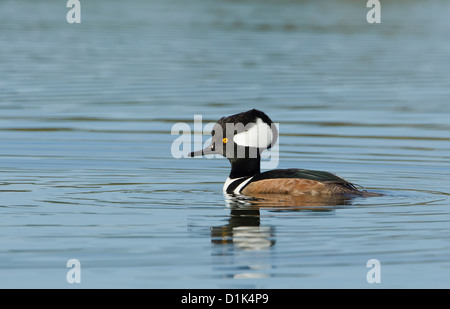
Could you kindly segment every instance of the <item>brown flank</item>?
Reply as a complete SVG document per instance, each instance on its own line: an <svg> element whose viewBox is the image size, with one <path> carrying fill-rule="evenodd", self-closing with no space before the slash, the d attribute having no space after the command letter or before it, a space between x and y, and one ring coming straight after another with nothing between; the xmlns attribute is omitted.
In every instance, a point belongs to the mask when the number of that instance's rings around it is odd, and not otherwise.
<svg viewBox="0 0 450 309"><path fill-rule="evenodd" d="M343 183L328 181L321 182L307 179L291 178L275 178L273 179L268 179L252 182L245 187L241 192L242 194L250 196L253 194L280 194L301 195L305 194L316 195L346 194L354 194L359 195L364 193L362 191L345 187Z"/></svg>

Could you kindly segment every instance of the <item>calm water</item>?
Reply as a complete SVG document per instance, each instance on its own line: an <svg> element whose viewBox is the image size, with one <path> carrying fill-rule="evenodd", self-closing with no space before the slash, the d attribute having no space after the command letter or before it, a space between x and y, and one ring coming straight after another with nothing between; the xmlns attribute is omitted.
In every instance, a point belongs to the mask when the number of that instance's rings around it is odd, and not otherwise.
<svg viewBox="0 0 450 309"><path fill-rule="evenodd" d="M449 1L393 1L382 3L382 24L367 24L365 1L181 1L82 1L82 24L67 24L65 1L0 1L0 288L336 288L450 288L450 78ZM222 194L222 185L230 170L226 159L173 159L171 127L179 121L193 125L194 115L202 115L204 123L255 107L265 111L280 127L280 168L298 167L331 171L370 190L385 193L383 197L330 202L325 206L288 207L289 201L256 203L229 199ZM68 259L78 259L81 264L81 285L66 283ZM381 267L381 284L369 284L366 279L368 259L379 259Z"/></svg>

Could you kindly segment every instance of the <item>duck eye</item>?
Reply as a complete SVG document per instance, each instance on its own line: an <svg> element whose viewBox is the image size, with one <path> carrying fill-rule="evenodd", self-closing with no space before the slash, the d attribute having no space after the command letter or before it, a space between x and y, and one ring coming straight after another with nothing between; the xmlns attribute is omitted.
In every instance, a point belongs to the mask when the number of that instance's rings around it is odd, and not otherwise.
<svg viewBox="0 0 450 309"><path fill-rule="evenodd" d="M227 138L223 138L223 142L225 145L228 141L228 139Z"/></svg>

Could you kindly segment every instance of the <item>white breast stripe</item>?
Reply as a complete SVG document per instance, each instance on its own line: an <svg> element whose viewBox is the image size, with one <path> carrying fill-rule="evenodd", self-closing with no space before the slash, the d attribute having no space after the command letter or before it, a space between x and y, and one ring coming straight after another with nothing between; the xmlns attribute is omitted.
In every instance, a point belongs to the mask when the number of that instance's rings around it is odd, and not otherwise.
<svg viewBox="0 0 450 309"><path fill-rule="evenodd" d="M237 187L236 188L233 192L236 194L240 194L241 189L250 181L251 181L251 179L255 176L253 176L248 179L244 181Z"/></svg>
<svg viewBox="0 0 450 309"><path fill-rule="evenodd" d="M229 177L228 177L224 184L223 188L223 192L226 193L228 186L230 186L233 182L243 178L245 177L236 178L232 179Z"/></svg>
<svg viewBox="0 0 450 309"><path fill-rule="evenodd" d="M223 192L226 193L227 193L227 188L234 182L247 177L245 176L246 177L241 177L232 179L228 177L224 184L223 188ZM233 193L238 194L240 194L240 190L251 180L254 176L244 181L238 186L237 186L233 192Z"/></svg>

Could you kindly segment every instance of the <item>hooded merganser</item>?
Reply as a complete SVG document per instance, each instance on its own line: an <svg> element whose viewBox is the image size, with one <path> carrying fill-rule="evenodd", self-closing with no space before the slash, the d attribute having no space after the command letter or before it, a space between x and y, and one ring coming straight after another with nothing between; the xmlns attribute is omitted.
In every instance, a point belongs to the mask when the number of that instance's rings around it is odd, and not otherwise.
<svg viewBox="0 0 450 309"><path fill-rule="evenodd" d="M301 169L277 169L260 173L261 153L264 149L269 149L276 143L278 132L274 123L264 112L254 109L248 111L220 118L212 129L212 144L204 149L189 153L190 157L212 154L219 154L225 156L231 162L231 172L223 187L224 193L252 196L263 194L281 194L300 195L307 194L315 196L324 195L356 195L363 196L371 194L366 191L358 190L355 185L332 173L321 171Z"/></svg>

